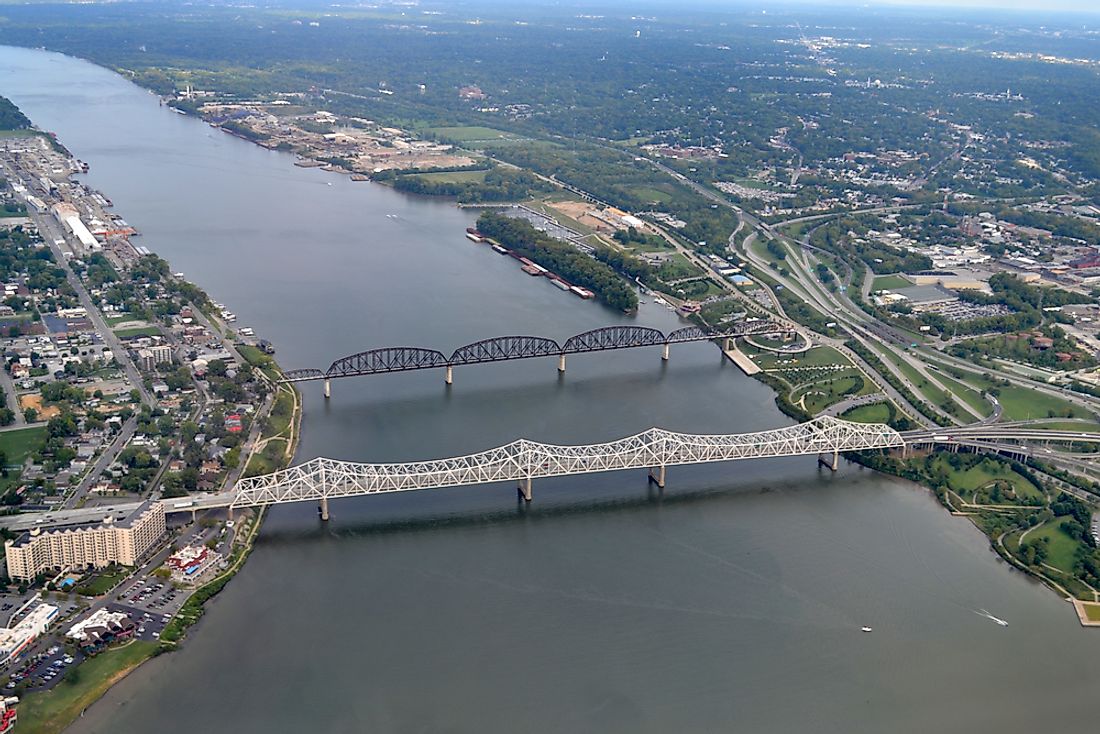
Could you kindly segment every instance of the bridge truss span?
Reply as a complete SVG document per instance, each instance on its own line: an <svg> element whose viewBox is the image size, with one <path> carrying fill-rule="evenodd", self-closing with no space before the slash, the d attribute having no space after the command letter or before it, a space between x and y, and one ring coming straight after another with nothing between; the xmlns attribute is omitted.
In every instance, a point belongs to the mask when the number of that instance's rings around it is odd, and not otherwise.
<svg viewBox="0 0 1100 734"><path fill-rule="evenodd" d="M619 325L597 328L571 337L562 343L546 337L524 335L495 337L474 342L457 348L449 357L439 350L417 347L387 347L368 350L337 359L326 370L300 369L285 372L281 381L291 383L325 380L327 398L329 379L436 368L445 368L447 384L451 384L453 367L541 357L559 357L559 371L565 372L565 355L612 350L659 346L664 348L662 359L669 359L669 345L691 342L714 341L756 335L791 331L789 327L767 320L746 320L721 333L709 333L696 326L683 327L666 334L656 328L634 325Z"/></svg>
<svg viewBox="0 0 1100 734"><path fill-rule="evenodd" d="M440 351L416 347L388 347L365 351L336 360L321 376L325 378L415 370L448 366L447 357Z"/></svg>
<svg viewBox="0 0 1100 734"><path fill-rule="evenodd" d="M383 493L517 481L529 500L532 479L634 469L659 469L663 486L664 467L759 458L829 454L837 456L840 452L901 447L905 442L900 434L886 425L858 424L831 417L821 417L807 423L754 433L713 435L685 434L654 428L635 435L605 443L572 446L545 444L523 439L482 452L450 458L406 463L358 463L319 458L274 473L240 480L237 485L231 507L261 506L302 501L324 502L327 510L327 499Z"/></svg>
<svg viewBox="0 0 1100 734"><path fill-rule="evenodd" d="M482 340L457 348L450 358L450 364L454 366L519 359L553 356L559 355L563 348L553 339L534 336L507 336Z"/></svg>

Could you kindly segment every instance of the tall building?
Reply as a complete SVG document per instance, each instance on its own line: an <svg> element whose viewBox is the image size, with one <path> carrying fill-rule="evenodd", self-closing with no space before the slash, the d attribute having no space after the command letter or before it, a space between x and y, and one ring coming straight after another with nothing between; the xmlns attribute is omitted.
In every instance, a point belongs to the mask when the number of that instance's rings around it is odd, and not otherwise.
<svg viewBox="0 0 1100 734"><path fill-rule="evenodd" d="M155 364L169 363L173 362L173 352L171 346L167 345L157 345L149 348Z"/></svg>
<svg viewBox="0 0 1100 734"><path fill-rule="evenodd" d="M145 502L127 517L117 522L109 515L101 523L53 529L36 528L14 540L5 541L8 574L11 579L31 581L45 570L77 569L89 567L102 568L114 563L133 567L142 557L166 532L165 514L162 504L150 500Z"/></svg>

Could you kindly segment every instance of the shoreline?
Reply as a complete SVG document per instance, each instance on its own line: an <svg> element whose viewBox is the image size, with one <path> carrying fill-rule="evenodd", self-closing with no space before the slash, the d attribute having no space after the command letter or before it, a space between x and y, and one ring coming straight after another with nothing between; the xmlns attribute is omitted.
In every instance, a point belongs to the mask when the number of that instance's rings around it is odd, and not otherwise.
<svg viewBox="0 0 1100 734"><path fill-rule="evenodd" d="M106 648L100 654L86 658L71 669L75 672L90 662L101 661L98 667L106 667L105 678L87 679L87 673L71 682L59 683L69 689L56 686L23 694L17 707L24 715L37 713L57 696L72 693L74 688L82 688L71 701L37 721L42 732L61 732L99 700L116 684L127 677L152 658L179 649L189 628L201 618L207 602L219 593L244 566L262 527L267 508L248 509L241 523L248 523L248 535L241 540L239 533L234 535L230 566L215 578L190 590L185 602L165 626L160 639L149 641L133 638L121 645ZM241 360L252 365L272 389L269 400L260 406L254 420L267 420L280 395L289 394L293 400L287 429L290 435L276 438L287 444L273 468L281 469L291 465L300 440L304 404L295 386L278 383L282 369L271 355L261 352L262 358L250 359L241 354ZM227 336L238 352L243 345L234 329L218 315L196 303L215 331ZM245 475L253 458L266 442L277 436L269 435L270 427L265 426L239 463L240 476ZM37 127L33 123L28 133L42 138L73 163L79 162L76 156L61 144L56 134ZM134 649L135 643L145 652L136 660L121 651ZM193 287L205 296L205 292L199 284L177 276L178 281ZM237 482L231 469L225 480L226 484ZM69 179L83 172L77 168L69 173ZM112 587L116 588L134 578L130 576ZM175 536L168 534L165 540L170 544ZM99 595L92 602L104 599L106 595ZM157 255L151 249L142 247L144 251ZM110 668L111 663L122 663L116 668Z"/></svg>
<svg viewBox="0 0 1100 734"><path fill-rule="evenodd" d="M157 97L161 104L175 113L194 118L212 128L216 128L244 141L273 152L287 153L295 157L295 167L318 168L327 172L356 177L364 176L327 160L293 150L287 150L272 146L264 145L263 141L251 138L204 119L200 114L176 107L172 103L175 98L166 97L147 87L142 87L130 78L132 83ZM1083 602L1066 593L1062 587L1040 571L1024 565L1009 550L1003 549L1010 563L1033 579L1073 602L1081 620L1087 618L1079 605L1089 606L1090 602ZM761 371L751 376L766 385L775 393L775 403L780 412L796 420L805 420L812 417L789 411L785 405L785 396L780 386L767 379L767 372ZM904 469L892 472L889 467L871 466L856 457L846 457L851 461L890 477L911 480ZM938 503L950 514L954 514L951 507L929 483L917 480L918 485L937 496ZM968 516L972 525L986 536L991 550L1001 556L996 538L989 535L978 522ZM444 199L457 208L467 208L474 205L462 205L454 196L428 195L434 199ZM367 176L367 182L386 185L386 181L377 181ZM1089 625L1081 624L1087 626L1100 626L1100 622ZM415 196L425 196L425 194L405 194ZM416 135L404 129L408 135ZM122 73L117 69L111 69L117 73ZM1100 600L1096 604L1100 610ZM305 161L305 165L297 164Z"/></svg>

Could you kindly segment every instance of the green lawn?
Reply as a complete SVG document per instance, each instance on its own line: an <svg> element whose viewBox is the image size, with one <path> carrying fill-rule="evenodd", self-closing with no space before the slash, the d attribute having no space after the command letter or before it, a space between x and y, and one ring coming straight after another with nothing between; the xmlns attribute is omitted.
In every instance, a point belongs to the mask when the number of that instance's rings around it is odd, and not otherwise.
<svg viewBox="0 0 1100 734"><path fill-rule="evenodd" d="M1089 421L1052 421L1054 422L1031 425L1030 428L1041 430L1068 431L1075 431L1083 433L1096 433L1100 432L1100 423Z"/></svg>
<svg viewBox="0 0 1100 734"><path fill-rule="evenodd" d="M884 402L879 402L850 409L840 416L842 419L862 423L872 423L885 424L891 419L893 412L890 405Z"/></svg>
<svg viewBox="0 0 1100 734"><path fill-rule="evenodd" d="M97 572L90 578L82 580L76 587L76 592L86 596L100 596L113 588L130 574L134 569L123 566L112 566Z"/></svg>
<svg viewBox="0 0 1100 734"><path fill-rule="evenodd" d="M874 278L871 289L872 291L887 290L895 290L912 286L911 282L900 275L888 275L878 276Z"/></svg>
<svg viewBox="0 0 1100 734"><path fill-rule="evenodd" d="M1016 385L1004 386L997 384L981 375L966 372L963 381L978 389L988 391L995 390L999 392L997 398L1004 410L1004 420L1024 420L1051 417L1067 417L1094 418L1087 411L1061 398Z"/></svg>
<svg viewBox="0 0 1100 734"><path fill-rule="evenodd" d="M155 326L142 327L126 329L114 330L115 335L120 338L127 338L145 336L156 336L162 333L160 329Z"/></svg>
<svg viewBox="0 0 1100 734"><path fill-rule="evenodd" d="M81 712L99 698L115 683L127 673L155 654L158 647L157 643L137 640L121 648L106 651L83 662L73 670L79 671L77 682L71 683L66 680L48 691L26 694L18 705L17 731L38 734L58 734L79 716Z"/></svg>
<svg viewBox="0 0 1100 734"><path fill-rule="evenodd" d="M989 416L993 411L993 405L977 391L949 377L941 371L936 373L937 379L948 388L956 399L964 402L981 416Z"/></svg>
<svg viewBox="0 0 1100 734"><path fill-rule="evenodd" d="M952 489L968 499L975 498L989 502L988 497L974 497L980 490L996 480L1004 480L1010 482L1018 498L1037 498L1043 495L1024 477L1014 471L1006 464L989 459L984 460L976 465L967 469L953 469L946 456L940 455L933 460L933 470L946 472L948 484ZM1002 503L1011 503L1006 498Z"/></svg>
<svg viewBox="0 0 1100 734"><path fill-rule="evenodd" d="M6 455L7 466L21 466L27 457L40 446L44 443L46 435L46 426L38 426L29 428L0 432L0 450Z"/></svg>
<svg viewBox="0 0 1100 734"><path fill-rule="evenodd" d="M866 381L852 369L828 378L823 378L802 386L796 390L792 397L792 402L798 403L801 397L805 396L804 404L811 414L816 414L847 396L846 391L860 388L853 395L862 394L867 388Z"/></svg>
<svg viewBox="0 0 1100 734"><path fill-rule="evenodd" d="M1063 516L1044 524L1027 535L1025 542L1042 539L1048 540L1046 563L1068 574L1072 573L1074 565L1076 551L1080 543L1062 530L1062 526L1073 518Z"/></svg>
<svg viewBox="0 0 1100 734"><path fill-rule="evenodd" d="M1084 606L1086 618L1090 621L1095 622L1100 622L1100 604L1088 604Z"/></svg>
<svg viewBox="0 0 1100 734"><path fill-rule="evenodd" d="M845 365L852 365L848 358L831 347L823 346L815 347L804 353L790 355L773 353L755 349L749 345L745 345L745 351L753 356L755 362L763 369L799 367L809 367L840 364ZM787 362L787 364L777 364L781 361Z"/></svg>
<svg viewBox="0 0 1100 734"><path fill-rule="evenodd" d="M651 187L639 187L631 189L631 192L641 200L657 203L664 203L672 199L672 195L667 192Z"/></svg>

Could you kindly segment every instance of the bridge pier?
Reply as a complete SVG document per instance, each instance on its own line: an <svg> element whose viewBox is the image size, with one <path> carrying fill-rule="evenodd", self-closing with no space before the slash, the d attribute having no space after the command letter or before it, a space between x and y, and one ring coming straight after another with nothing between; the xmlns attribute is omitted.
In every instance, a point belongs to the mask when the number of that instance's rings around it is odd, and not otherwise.
<svg viewBox="0 0 1100 734"><path fill-rule="evenodd" d="M517 488L518 494L527 502L532 501L532 481L529 477L525 479L520 479Z"/></svg>
<svg viewBox="0 0 1100 734"><path fill-rule="evenodd" d="M661 489L665 489L666 479L666 467L662 464L661 466L650 468L648 477L649 481L656 484Z"/></svg>
<svg viewBox="0 0 1100 734"><path fill-rule="evenodd" d="M667 362L670 358L670 345L666 342L663 347L662 360Z"/></svg>
<svg viewBox="0 0 1100 734"><path fill-rule="evenodd" d="M326 377L324 380L324 399L331 399L331 387L329 378Z"/></svg>
<svg viewBox="0 0 1100 734"><path fill-rule="evenodd" d="M819 465L823 465L835 473L839 468L839 450L834 450L831 460L826 453L823 457L820 453L818 456Z"/></svg>
<svg viewBox="0 0 1100 734"><path fill-rule="evenodd" d="M560 354L557 368L559 373L566 373L566 354Z"/></svg>
<svg viewBox="0 0 1100 734"><path fill-rule="evenodd" d="M453 369L451 365L447 365L445 372L445 384L449 385L453 385Z"/></svg>
<svg viewBox="0 0 1100 734"><path fill-rule="evenodd" d="M328 503L327 497L321 497L318 508L319 516L322 521L328 521L330 518Z"/></svg>

